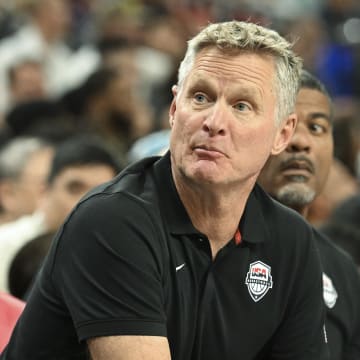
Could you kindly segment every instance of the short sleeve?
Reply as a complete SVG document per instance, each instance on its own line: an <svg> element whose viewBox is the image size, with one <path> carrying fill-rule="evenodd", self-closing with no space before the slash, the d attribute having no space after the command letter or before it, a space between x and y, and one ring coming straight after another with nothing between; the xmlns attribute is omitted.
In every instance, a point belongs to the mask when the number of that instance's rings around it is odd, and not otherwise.
<svg viewBox="0 0 360 360"><path fill-rule="evenodd" d="M163 262L163 246L161 246L161 235L157 230L151 215L141 202L125 194L98 194L80 204L65 224L59 238L52 272L53 280L71 315L79 340L100 336L121 335L143 335L166 336L166 321L162 283L164 269Z"/></svg>

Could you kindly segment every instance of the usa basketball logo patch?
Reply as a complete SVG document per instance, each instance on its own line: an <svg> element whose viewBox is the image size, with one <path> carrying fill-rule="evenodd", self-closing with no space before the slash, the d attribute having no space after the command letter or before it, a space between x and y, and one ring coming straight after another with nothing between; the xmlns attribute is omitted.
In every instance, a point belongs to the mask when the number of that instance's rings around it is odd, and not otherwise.
<svg viewBox="0 0 360 360"><path fill-rule="evenodd" d="M323 273L323 293L324 301L326 305L328 308L332 308L335 306L338 296L338 294L332 281L330 277Z"/></svg>
<svg viewBox="0 0 360 360"><path fill-rule="evenodd" d="M268 290L272 288L273 284L271 273L271 267L267 265L260 261L257 261L250 264L248 273L247 274L245 283L247 286L250 295L255 302L257 302L263 298L267 294Z"/></svg>

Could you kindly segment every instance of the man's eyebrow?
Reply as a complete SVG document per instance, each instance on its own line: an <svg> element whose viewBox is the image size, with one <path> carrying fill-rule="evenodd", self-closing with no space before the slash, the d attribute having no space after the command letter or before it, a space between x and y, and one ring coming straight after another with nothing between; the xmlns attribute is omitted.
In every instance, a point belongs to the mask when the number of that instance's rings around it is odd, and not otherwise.
<svg viewBox="0 0 360 360"><path fill-rule="evenodd" d="M212 83L209 79L203 78L196 77L198 78L193 78L191 82L190 80L189 88L191 89L199 87L211 87L212 85Z"/></svg>
<svg viewBox="0 0 360 360"><path fill-rule="evenodd" d="M319 118L323 118L329 122L331 124L332 124L332 120L330 115L326 113L320 112L314 112L310 114L310 118L313 120Z"/></svg>
<svg viewBox="0 0 360 360"><path fill-rule="evenodd" d="M240 84L235 85L233 89L234 91L239 93L239 96L250 97L257 97L261 96L261 92L260 91L257 87L243 84L238 83ZM211 90L217 86L217 84L212 82L211 79L203 78L198 77L200 78L196 78L189 83L189 90L190 92L196 90L200 88L202 88L205 90Z"/></svg>

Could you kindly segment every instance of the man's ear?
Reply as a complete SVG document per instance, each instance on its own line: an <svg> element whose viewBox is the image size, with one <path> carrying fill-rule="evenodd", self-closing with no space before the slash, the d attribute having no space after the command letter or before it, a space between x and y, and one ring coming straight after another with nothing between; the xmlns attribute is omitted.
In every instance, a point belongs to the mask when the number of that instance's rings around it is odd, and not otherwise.
<svg viewBox="0 0 360 360"><path fill-rule="evenodd" d="M279 128L275 137L273 145L271 152L271 155L276 155L282 152L288 145L295 131L295 130L297 123L297 117L295 113L291 113L288 117Z"/></svg>
<svg viewBox="0 0 360 360"><path fill-rule="evenodd" d="M172 87L173 99L170 106L169 113L169 119L170 127L172 127L174 122L174 115L176 111L176 98L178 93L178 89L177 85L173 85Z"/></svg>

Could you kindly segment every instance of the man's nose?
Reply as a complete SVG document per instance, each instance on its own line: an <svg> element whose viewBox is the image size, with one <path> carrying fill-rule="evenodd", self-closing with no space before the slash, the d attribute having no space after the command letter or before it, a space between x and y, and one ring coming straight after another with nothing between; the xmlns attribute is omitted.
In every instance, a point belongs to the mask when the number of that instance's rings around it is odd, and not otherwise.
<svg viewBox="0 0 360 360"><path fill-rule="evenodd" d="M229 114L230 116L229 110L226 105L223 101L217 101L209 110L209 111L206 115L203 123L203 127L204 131L208 132L210 136L221 135L226 135L226 125L228 120Z"/></svg>
<svg viewBox="0 0 360 360"><path fill-rule="evenodd" d="M298 124L296 128L295 132L286 150L289 152L309 152L311 148L311 136L306 126L302 124Z"/></svg>

